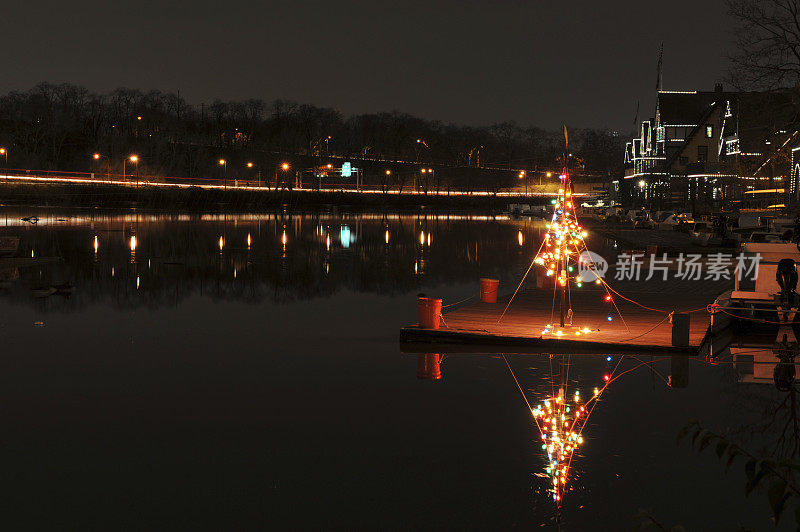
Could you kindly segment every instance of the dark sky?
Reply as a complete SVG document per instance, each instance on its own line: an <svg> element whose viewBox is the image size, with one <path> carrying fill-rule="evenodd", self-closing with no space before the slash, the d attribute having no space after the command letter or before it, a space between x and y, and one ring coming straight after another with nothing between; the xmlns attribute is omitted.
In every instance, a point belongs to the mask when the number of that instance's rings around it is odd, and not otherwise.
<svg viewBox="0 0 800 532"><path fill-rule="evenodd" d="M664 41L664 89L711 89L724 72L731 35L723 0L672 0L668 3L613 0L548 1L543 0L339 1L183 2L146 0L134 2L44 0L9 3L2 8L2 75L0 91L27 89L40 81L73 82L101 92L122 86L180 92L192 103L218 99L283 98L337 108L346 114L397 109L427 118L476 125L508 120L555 129L562 121L570 125L631 129L637 101L641 100L642 116L651 115L659 44Z"/></svg>

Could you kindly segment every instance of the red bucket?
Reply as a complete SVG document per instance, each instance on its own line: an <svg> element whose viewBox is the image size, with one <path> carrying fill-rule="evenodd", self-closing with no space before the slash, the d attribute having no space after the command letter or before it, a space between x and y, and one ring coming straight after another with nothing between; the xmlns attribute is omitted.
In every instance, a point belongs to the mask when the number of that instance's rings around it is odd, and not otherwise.
<svg viewBox="0 0 800 532"><path fill-rule="evenodd" d="M499 284L499 280L493 279L482 278L480 281L481 285L481 301L485 303L496 303L497 299Z"/></svg>
<svg viewBox="0 0 800 532"><path fill-rule="evenodd" d="M440 317L442 305L442 300L423 297L418 298L419 326L420 328L433 329L438 329L439 327Z"/></svg>
<svg viewBox="0 0 800 532"><path fill-rule="evenodd" d="M440 365L440 354L418 354L417 378L427 380L438 380L442 377Z"/></svg>

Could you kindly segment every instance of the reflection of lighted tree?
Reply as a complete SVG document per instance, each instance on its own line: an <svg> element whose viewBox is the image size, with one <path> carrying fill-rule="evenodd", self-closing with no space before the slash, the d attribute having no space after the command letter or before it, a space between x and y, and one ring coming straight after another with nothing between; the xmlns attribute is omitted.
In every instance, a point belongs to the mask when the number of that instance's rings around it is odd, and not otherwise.
<svg viewBox="0 0 800 532"><path fill-rule="evenodd" d="M570 402L566 395L565 388L561 387L555 396L545 400L539 406L532 410L533 416L537 423L542 439L542 449L546 451L548 460L546 471L551 478L553 486L552 490L553 498L559 506L567 482L571 460L574 453L578 446L583 443L582 433L583 427L588 416L584 406L580 404L579 392L575 391L574 402Z"/></svg>
<svg viewBox="0 0 800 532"><path fill-rule="evenodd" d="M558 509L560 510L564 493L569 490L569 482L573 455L583 442L583 431L601 395L615 379L631 370L615 375L616 371L623 359L619 359L611 372L603 375L604 385L599 388L594 388L592 396L585 402L578 388L570 395L570 377L571 355L550 356L549 391L544 394L544 399L533 408L505 355L503 358L529 409L540 433L541 447L547 458L545 469L551 485L548 489Z"/></svg>

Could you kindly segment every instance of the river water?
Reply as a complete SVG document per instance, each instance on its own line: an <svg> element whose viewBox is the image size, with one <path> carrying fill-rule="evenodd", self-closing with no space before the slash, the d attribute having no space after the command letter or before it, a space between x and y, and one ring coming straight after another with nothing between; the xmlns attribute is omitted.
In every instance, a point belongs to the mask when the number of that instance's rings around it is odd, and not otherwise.
<svg viewBox="0 0 800 532"><path fill-rule="evenodd" d="M503 294L514 289L541 242L542 224L493 216L428 214L222 214L194 215L5 209L0 212L0 237L20 237L12 258L0 259L0 425L0 469L3 473L2 522L62 528L268 528L467 528L556 527L556 513L539 432L504 360L496 355L443 355L440 379L420 378L417 355L400 353L398 329L416 321L416 297L420 292L454 302L475 294L480 276L497 277ZM745 498L742 463L728 471L711 449L699 456L684 443L676 446L676 434L691 418L767 452L779 429L756 426L783 396L771 384L745 384L731 365L690 361L688 388L669 388L670 361L654 361L646 354L621 361L615 356L573 357L569 386L588 394L612 368L631 369L603 394L585 427L562 504L560 523L565 530L635 529L643 508L666 527L680 524L690 530L731 530L740 525L771 528L769 504L761 492ZM507 360L532 405L551 393L553 359L545 355L508 355ZM36 225L19 218L38 215Z"/></svg>

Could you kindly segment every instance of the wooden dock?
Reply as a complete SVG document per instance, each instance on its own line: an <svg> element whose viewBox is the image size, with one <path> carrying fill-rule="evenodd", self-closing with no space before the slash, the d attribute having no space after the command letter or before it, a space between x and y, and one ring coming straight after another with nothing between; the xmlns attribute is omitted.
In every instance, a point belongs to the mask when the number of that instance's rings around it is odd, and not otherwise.
<svg viewBox="0 0 800 532"><path fill-rule="evenodd" d="M482 303L474 298L467 304L443 310L443 319L439 329L422 329L415 325L403 328L400 334L401 350L408 353L459 352L610 354L632 352L667 355L678 354L696 354L709 326L709 314L703 309L718 295L732 287L732 281L652 281L609 283L622 295L648 307L678 312L702 309L691 313L689 347L672 346L672 326L667 313L646 310L614 294L614 301L622 316L618 314L612 303L605 300L602 288L594 284L571 292L575 327L558 336L542 333L547 324L557 325L559 321L559 299L554 300L554 289L532 289L520 290L502 320L498 322L511 294L501 297L496 304Z"/></svg>

